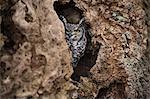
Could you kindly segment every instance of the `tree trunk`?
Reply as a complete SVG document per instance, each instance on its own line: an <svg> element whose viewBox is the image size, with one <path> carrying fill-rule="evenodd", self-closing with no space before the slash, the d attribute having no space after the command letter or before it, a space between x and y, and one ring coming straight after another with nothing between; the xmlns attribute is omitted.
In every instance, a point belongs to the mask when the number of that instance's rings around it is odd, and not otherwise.
<svg viewBox="0 0 150 99"><path fill-rule="evenodd" d="M149 99L150 97L150 0L73 0L8 0L4 0L0 2L1 7L0 18L1 27L0 40L0 99ZM66 41L66 28L61 18L61 15L65 16L68 21L80 21L81 17L85 19L82 25L86 34L87 42L84 54L80 59L76 67L72 67L71 60L72 62L72 53Z"/></svg>

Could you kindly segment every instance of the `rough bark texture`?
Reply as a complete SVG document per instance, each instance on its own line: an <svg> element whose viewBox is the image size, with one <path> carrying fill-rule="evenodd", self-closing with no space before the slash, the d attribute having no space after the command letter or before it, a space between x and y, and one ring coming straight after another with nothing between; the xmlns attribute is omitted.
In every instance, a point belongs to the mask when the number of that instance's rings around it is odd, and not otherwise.
<svg viewBox="0 0 150 99"><path fill-rule="evenodd" d="M86 23L89 24L89 30L91 31L92 35L91 41L94 46L101 45L100 48L93 47L95 50L92 55L90 54L85 55L86 58L81 59L82 66L79 66L73 71L71 64L71 53L65 39L65 32L63 24L59 18L57 13L54 9L54 4L55 0L5 0L0 2L1 6L0 21L1 25L0 44L0 99L66 99L136 99L149 99L150 95L150 4L149 0L83 0L74 0L75 6L82 10ZM60 0L59 3L64 5L71 0ZM79 81L75 81L71 80L71 74L75 78L80 76ZM83 76L83 72L91 75L89 76ZM87 64L82 64L83 62Z"/></svg>
<svg viewBox="0 0 150 99"><path fill-rule="evenodd" d="M15 97L21 98L22 97L28 97L32 96L36 98L41 96L40 94L54 93L58 90L65 87L65 84L67 84L67 87L70 87L66 80L72 73L72 69L70 65L70 56L68 48L65 39L63 31L63 25L59 19L58 19L57 15L53 9L53 1L49 0L37 0L35 3L31 0L26 0L22 1L16 1L14 5L10 10L15 12L5 14L3 20L3 24L2 28L4 29L4 34L8 36L8 41L4 47L1 59L1 86L0 91L2 97L10 98ZM8 21L9 18L9 23Z"/></svg>

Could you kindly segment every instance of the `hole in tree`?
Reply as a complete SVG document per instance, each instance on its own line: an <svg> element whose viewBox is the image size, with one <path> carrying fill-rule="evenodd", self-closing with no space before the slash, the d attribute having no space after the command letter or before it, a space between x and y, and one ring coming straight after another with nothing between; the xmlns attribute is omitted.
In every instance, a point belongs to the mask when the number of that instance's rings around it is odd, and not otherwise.
<svg viewBox="0 0 150 99"><path fill-rule="evenodd" d="M60 1L55 1L54 4L54 9L59 17L61 16L59 15L62 15L66 18L67 22L72 23L77 23L81 20L82 16L83 18L82 13L83 15L82 10L78 9L80 8L75 7L75 2L72 1L74 0L70 0L70 2L65 4L61 4L63 3Z"/></svg>
<svg viewBox="0 0 150 99"><path fill-rule="evenodd" d="M88 37L89 41L87 44L86 49L84 54L82 58L81 56L81 59L80 59L78 64L76 68L74 68L74 73L73 73L71 78L74 80L79 81L80 80L80 76L86 77L90 77L91 75L90 70L96 63L97 57L99 52L100 46L100 45L98 42L95 47L93 47L90 40L91 40L90 36L89 39ZM90 49L88 48L87 47L92 47Z"/></svg>
<svg viewBox="0 0 150 99"><path fill-rule="evenodd" d="M78 81L80 80L80 76L89 77L90 75L90 70L96 63L97 57L99 52L100 46L102 44L98 43L94 44L92 42L92 37L90 31L89 33L90 27L91 26L87 23L83 22L83 26L84 26L86 33L85 31L85 35L87 39L87 41L86 48L84 54L80 59L77 65L78 66L74 68L74 72L71 77L73 80ZM66 19L68 23L72 23L74 24L79 23L80 20L84 17L83 15L83 11L76 7L75 6L75 2L72 1L74 0L72 0L68 3L65 3L65 4L60 1L55 1L54 4L54 8L58 16L63 15Z"/></svg>

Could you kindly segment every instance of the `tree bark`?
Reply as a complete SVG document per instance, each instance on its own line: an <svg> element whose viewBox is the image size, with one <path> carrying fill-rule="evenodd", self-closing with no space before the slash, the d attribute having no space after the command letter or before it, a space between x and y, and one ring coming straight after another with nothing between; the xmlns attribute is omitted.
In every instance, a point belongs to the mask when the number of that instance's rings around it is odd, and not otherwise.
<svg viewBox="0 0 150 99"><path fill-rule="evenodd" d="M0 99L149 99L150 97L150 0L93 0L71 0L72 3L68 0L5 0L0 2L1 6L0 21L1 25L0 42ZM80 60L77 67L73 69L71 65L71 52L65 40L65 28L62 21L59 18L61 11L70 7L80 9L85 20L86 28L91 33L88 39L89 43L84 55ZM66 13L72 13L71 11Z"/></svg>

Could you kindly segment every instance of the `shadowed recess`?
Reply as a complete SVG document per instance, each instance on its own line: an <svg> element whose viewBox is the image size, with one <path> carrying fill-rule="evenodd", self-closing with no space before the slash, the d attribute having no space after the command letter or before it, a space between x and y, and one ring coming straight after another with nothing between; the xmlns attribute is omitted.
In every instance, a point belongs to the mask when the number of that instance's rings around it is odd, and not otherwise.
<svg viewBox="0 0 150 99"><path fill-rule="evenodd" d="M5 43L3 47L2 48L2 52L5 53L5 52L10 54L14 54L17 50L19 48L19 44L23 44L21 43L25 42L26 38L25 35L21 34L20 30L18 30L14 24L12 19L12 15L13 15L15 11L11 9L10 11L10 9L6 11L5 14L2 15L1 31L2 34L7 38L4 43Z"/></svg>
<svg viewBox="0 0 150 99"><path fill-rule="evenodd" d="M72 74L71 78L76 81L80 81L80 76L88 77L92 74L90 74L90 70L96 63L97 58L101 44L97 42L98 43L94 44L92 42L92 33L90 31L90 25L84 21L83 25L85 29L86 33L85 31L85 37L86 35L87 42L84 54L80 59L77 65L78 66L72 69L74 69L74 73ZM75 6L75 2L72 1L74 0L72 0L68 3L62 4L62 2L60 1L55 1L54 4L54 9L61 20L60 15L64 15L62 16L66 17L67 21L71 23L79 23L80 19L84 17L83 15L83 11L76 7Z"/></svg>
<svg viewBox="0 0 150 99"><path fill-rule="evenodd" d="M97 97L94 99L127 99L125 91L125 87L124 83L120 81L120 82L115 81L112 83L107 87L99 89L99 91Z"/></svg>

